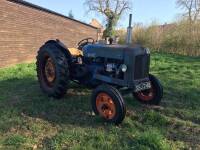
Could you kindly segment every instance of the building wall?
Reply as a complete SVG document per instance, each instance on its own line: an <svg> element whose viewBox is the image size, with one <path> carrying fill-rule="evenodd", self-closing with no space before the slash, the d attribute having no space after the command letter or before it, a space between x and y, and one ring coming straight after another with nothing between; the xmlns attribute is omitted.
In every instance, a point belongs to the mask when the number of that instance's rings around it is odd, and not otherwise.
<svg viewBox="0 0 200 150"><path fill-rule="evenodd" d="M68 19L54 14L49 13L26 6L5 0L0 0L0 67L3 67L18 63L34 61L38 48L46 41L50 39L59 39L65 43L69 47L75 47L78 41L84 38L88 37L92 37L97 39L97 29L92 27L73 20Z"/></svg>
<svg viewBox="0 0 200 150"><path fill-rule="evenodd" d="M91 23L89 24L91 25L97 28L98 28L98 41L101 40L102 40L103 36L104 28L102 24L97 20L96 19L92 19Z"/></svg>

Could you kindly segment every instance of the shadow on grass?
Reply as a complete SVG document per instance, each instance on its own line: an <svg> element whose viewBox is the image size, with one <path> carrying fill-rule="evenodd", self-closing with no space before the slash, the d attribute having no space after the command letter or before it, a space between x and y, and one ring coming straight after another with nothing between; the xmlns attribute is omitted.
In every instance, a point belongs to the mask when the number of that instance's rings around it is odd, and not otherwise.
<svg viewBox="0 0 200 150"><path fill-rule="evenodd" d="M97 126L98 124L102 124L101 120L99 120L95 117L92 114L90 103L90 91L83 89L83 88L73 84L69 90L69 94L68 94L62 99L58 100L45 96L41 91L38 83L35 79L31 78L24 78L22 79L12 79L5 81L0 81L0 94L1 92L0 101L0 110L1 114L5 114L5 116L9 112L10 115L14 113L17 116L22 116L24 115L30 117L36 118L40 118L46 120L51 123L56 125L57 124L61 125L63 124L67 124L75 126L82 126L80 127L88 126L92 127L93 126Z"/></svg>
<svg viewBox="0 0 200 150"><path fill-rule="evenodd" d="M90 97L91 91L83 88L78 85L74 84L70 85L70 88L67 95L62 99L58 100L51 98L47 97L46 95L42 93L38 83L35 78L29 78L17 79L14 78L9 80L4 81L0 81L0 94L1 92L0 101L0 106L1 112L5 112L10 110L14 110L17 114L24 114L31 117L37 118L41 118L55 124L68 124L82 126L95 126L99 123L102 123L102 121L93 116L91 110ZM169 106L173 108L180 109L184 108L185 110L190 109L195 109L198 105L198 101L193 100L197 95L191 95L190 91L183 91L180 89L176 89L172 88L172 89L167 88L165 91L164 102L161 104L165 107ZM137 105L138 108L138 104L128 98L128 99L127 105ZM191 118L191 122L200 123L198 118ZM198 93L198 89L192 89L194 94ZM181 119L184 119L184 116L180 116Z"/></svg>

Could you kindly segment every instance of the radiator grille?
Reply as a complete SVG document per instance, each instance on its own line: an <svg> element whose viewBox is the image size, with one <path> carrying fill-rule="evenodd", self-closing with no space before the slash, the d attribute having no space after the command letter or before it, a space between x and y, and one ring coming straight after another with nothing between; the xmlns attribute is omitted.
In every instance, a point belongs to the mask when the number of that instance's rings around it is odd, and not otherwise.
<svg viewBox="0 0 200 150"><path fill-rule="evenodd" d="M136 56L135 61L134 77L135 81L136 80L142 79L148 77L149 73L150 57L149 55L138 55L140 56Z"/></svg>

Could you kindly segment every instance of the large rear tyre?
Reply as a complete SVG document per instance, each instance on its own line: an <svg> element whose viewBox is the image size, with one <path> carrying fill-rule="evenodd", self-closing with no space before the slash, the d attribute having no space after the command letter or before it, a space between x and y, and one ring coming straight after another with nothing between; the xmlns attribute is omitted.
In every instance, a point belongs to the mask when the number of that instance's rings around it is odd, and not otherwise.
<svg viewBox="0 0 200 150"><path fill-rule="evenodd" d="M38 52L37 60L36 64L37 68L36 67L38 79L41 88L44 93L51 97L58 98L58 99L63 97L65 94L67 90L69 79L69 74L68 61L66 57L60 49L53 43L48 43L44 45L43 45Z"/></svg>
<svg viewBox="0 0 200 150"><path fill-rule="evenodd" d="M126 107L123 99L121 95L117 89L111 86L107 85L101 85L95 89L92 94L91 100L92 108L95 114L103 118L106 122L111 123L113 123L117 125L121 123L124 119L126 114Z"/></svg>
<svg viewBox="0 0 200 150"><path fill-rule="evenodd" d="M152 85L151 89L146 90L135 93L133 93L133 96L140 102L144 104L151 105L159 105L163 96L163 88L160 82L155 76L151 75L149 75L150 83L151 81L151 87Z"/></svg>

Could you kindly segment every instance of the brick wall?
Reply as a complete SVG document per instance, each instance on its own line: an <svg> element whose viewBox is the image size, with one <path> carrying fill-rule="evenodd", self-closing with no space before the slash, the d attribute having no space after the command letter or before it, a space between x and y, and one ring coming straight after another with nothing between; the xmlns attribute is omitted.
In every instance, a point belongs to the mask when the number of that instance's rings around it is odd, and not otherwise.
<svg viewBox="0 0 200 150"><path fill-rule="evenodd" d="M97 38L97 29L87 25L81 23L77 21L72 20L53 14L30 7L5 0L0 0L0 67L4 67L13 64L25 62L29 62L34 60L38 49L44 42L50 39L59 39L65 43L68 47L72 47L76 46L77 42L84 38L89 37Z"/></svg>

